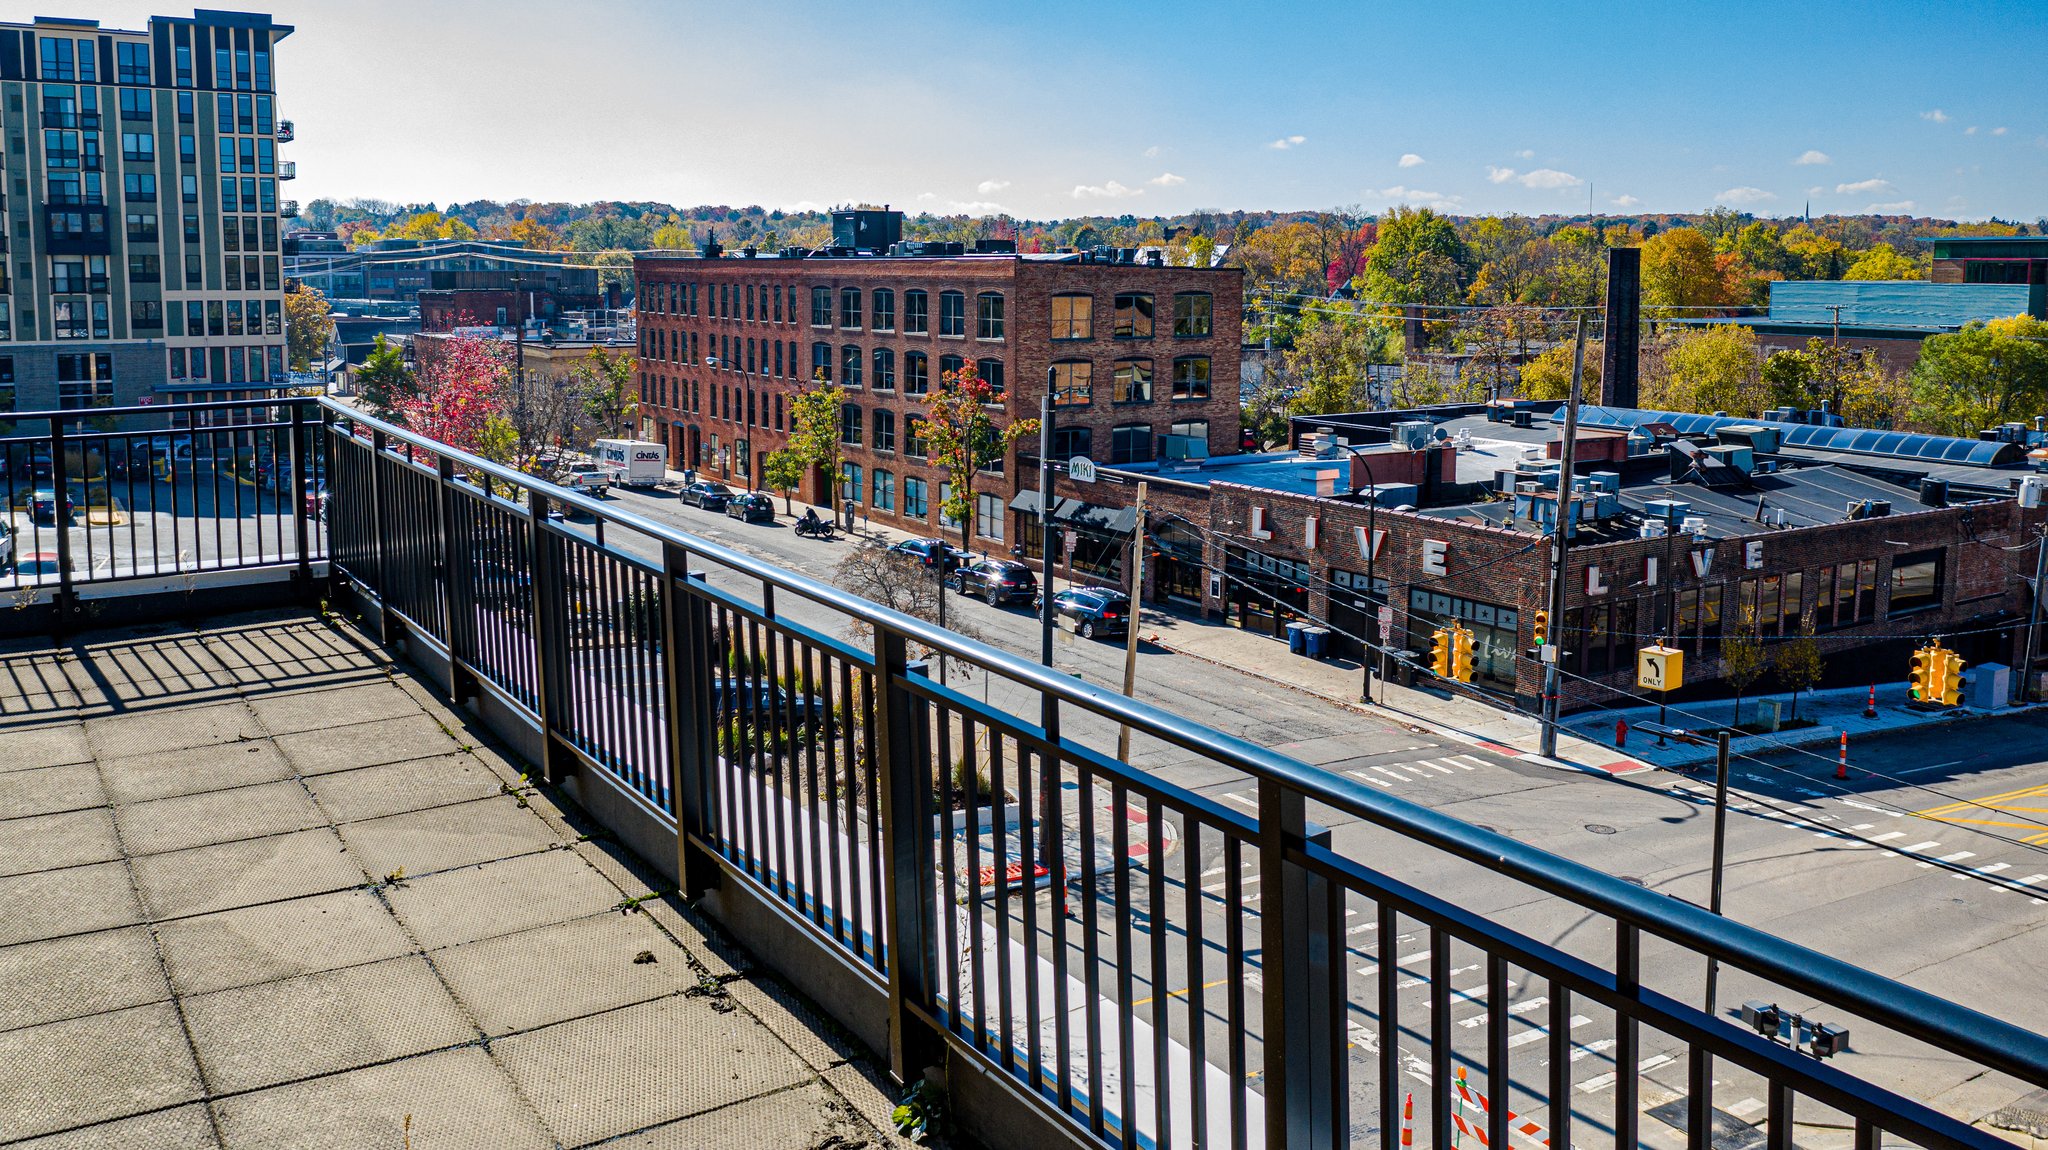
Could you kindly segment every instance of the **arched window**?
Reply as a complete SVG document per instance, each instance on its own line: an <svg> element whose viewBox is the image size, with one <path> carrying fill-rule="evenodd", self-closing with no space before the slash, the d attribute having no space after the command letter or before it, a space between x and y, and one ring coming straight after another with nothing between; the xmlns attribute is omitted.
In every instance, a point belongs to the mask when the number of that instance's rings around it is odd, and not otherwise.
<svg viewBox="0 0 2048 1150"><path fill-rule="evenodd" d="M948 290L941 293L940 302L940 335L950 337L964 337L966 333L965 312L965 298L962 292Z"/></svg>
<svg viewBox="0 0 2048 1150"><path fill-rule="evenodd" d="M841 383L848 388L857 388L862 386L864 351L859 345L847 345L842 348L841 359Z"/></svg>
<svg viewBox="0 0 2048 1150"><path fill-rule="evenodd" d="M903 331L908 334L929 334L928 295L923 289L910 289L903 292Z"/></svg>
<svg viewBox="0 0 2048 1150"><path fill-rule="evenodd" d="M987 292L977 296L977 338L995 340L1004 339L1005 327L1005 298L999 293Z"/></svg>
<svg viewBox="0 0 2048 1150"><path fill-rule="evenodd" d="M888 348L876 348L873 352L873 367L870 384L874 391L893 391L895 387L895 352Z"/></svg>

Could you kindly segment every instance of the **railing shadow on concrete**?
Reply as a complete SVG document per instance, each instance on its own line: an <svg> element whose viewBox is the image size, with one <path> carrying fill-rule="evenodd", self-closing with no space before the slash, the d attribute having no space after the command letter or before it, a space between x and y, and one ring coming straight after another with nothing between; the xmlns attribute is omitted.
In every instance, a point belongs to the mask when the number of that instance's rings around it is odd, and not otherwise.
<svg viewBox="0 0 2048 1150"><path fill-rule="evenodd" d="M969 640L714 543L455 450L324 399L294 420L318 434L291 437L300 565L320 554L336 590L359 602L384 642L403 651L753 948L886 1057L898 1081L941 1080L967 1129L995 1145L1290 1146L1452 1144L1455 1135L1636 1147L1647 1111L1704 1147L1735 1114L1761 1117L1769 1145L2002 1147L2001 1139L1925 1102L1954 1086L2004 1100L2048 1084L2048 1039L1868 971ZM1790 1018L1790 1042L1744 1025L1694 992L1710 963L1730 990L1853 1026L1855 1044L1829 1062L1796 1048L1813 1030ZM1106 750L1126 724L1141 751L1172 749L1209 773L1249 783L1230 803L1128 766ZM315 458L323 469L325 542L302 497ZM1360 831L1344 849L1322 823Z"/></svg>

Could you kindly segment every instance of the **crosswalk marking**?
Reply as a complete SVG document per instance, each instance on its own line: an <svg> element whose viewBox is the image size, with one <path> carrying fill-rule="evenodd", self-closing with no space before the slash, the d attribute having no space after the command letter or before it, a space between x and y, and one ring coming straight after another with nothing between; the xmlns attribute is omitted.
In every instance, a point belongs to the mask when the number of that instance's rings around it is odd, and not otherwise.
<svg viewBox="0 0 2048 1150"><path fill-rule="evenodd" d="M1398 989L1409 989L1426 984L1430 980L1425 977L1415 977L1400 981L1396 984ZM1449 973L1453 976L1479 969L1479 964L1473 964L1468 966L1455 968Z"/></svg>
<svg viewBox="0 0 2048 1150"><path fill-rule="evenodd" d="M1902 852L1915 853L1931 848L1939 846L1938 840L1933 840L1919 843L1899 848Z"/></svg>
<svg viewBox="0 0 2048 1150"><path fill-rule="evenodd" d="M1753 1097L1749 1097L1731 1104L1726 1108L1729 1113L1739 1118L1745 1118L1752 1114L1765 1109L1766 1104L1763 1100Z"/></svg>
<svg viewBox="0 0 2048 1150"><path fill-rule="evenodd" d="M1370 782L1383 787L1392 787L1391 783L1360 770L1346 770L1347 774L1364 781Z"/></svg>
<svg viewBox="0 0 2048 1150"><path fill-rule="evenodd" d="M1954 877L1961 879L1967 879L1974 876L1979 877L1988 876L2010 868L2011 864L2002 862L1978 867Z"/></svg>
<svg viewBox="0 0 2048 1150"><path fill-rule="evenodd" d="M1957 851L1930 861L1922 861L1916 865L1925 868L1933 867L1937 863L1952 863L1972 857L1976 857L1974 852L1966 851Z"/></svg>
<svg viewBox="0 0 2048 1150"><path fill-rule="evenodd" d="M1389 768L1373 764L1370 769L1377 771L1397 781L1402 782L1412 781L1409 776Z"/></svg>
<svg viewBox="0 0 2048 1150"><path fill-rule="evenodd" d="M1518 1048L1543 1039L1550 1032L1544 1027L1538 1027L1509 1038L1506 1044L1510 1049ZM1591 1022L1589 1017L1581 1015L1573 1015L1568 1028L1575 1030Z"/></svg>
<svg viewBox="0 0 2048 1150"><path fill-rule="evenodd" d="M1484 984L1461 990L1453 990L1449 996L1450 1000L1455 1003L1460 1001L1476 1005L1480 1003L1487 989ZM1519 985L1515 980L1509 980L1505 985L1510 990Z"/></svg>
<svg viewBox="0 0 2048 1150"><path fill-rule="evenodd" d="M1575 1062L1589 1056L1603 1052L1614 1045L1615 1041L1610 1038L1584 1044L1576 1044L1570 1056L1570 1061Z"/></svg>
<svg viewBox="0 0 2048 1150"><path fill-rule="evenodd" d="M1896 831L1872 837L1868 841L1875 843L1889 841L1900 837L1904 837L1905 832Z"/></svg>
<svg viewBox="0 0 2048 1150"><path fill-rule="evenodd" d="M1236 792L1228 792L1222 797L1237 802L1247 807L1256 809L1257 805L1255 800L1243 794Z"/></svg>
<svg viewBox="0 0 2048 1150"><path fill-rule="evenodd" d="M1539 1008L1548 1002L1547 997L1538 997L1508 1007L1505 1013L1510 1016L1516 1016ZM1485 1013L1461 1021L1457 1024L1463 1028L1471 1029L1484 1025L1489 1017Z"/></svg>
<svg viewBox="0 0 2048 1150"><path fill-rule="evenodd" d="M2044 879L2048 879L2048 874L2035 874L2020 879L2012 880L2016 885L2023 886L2029 886Z"/></svg>
<svg viewBox="0 0 2048 1150"><path fill-rule="evenodd" d="M1611 1071L1592 1077L1577 1087L1583 1092L1592 1093L1609 1088L1616 1080L1618 1071ZM1640 1062L1635 1070L1638 1076L1663 1065L1675 1061L1675 1056L1668 1054L1659 1054Z"/></svg>

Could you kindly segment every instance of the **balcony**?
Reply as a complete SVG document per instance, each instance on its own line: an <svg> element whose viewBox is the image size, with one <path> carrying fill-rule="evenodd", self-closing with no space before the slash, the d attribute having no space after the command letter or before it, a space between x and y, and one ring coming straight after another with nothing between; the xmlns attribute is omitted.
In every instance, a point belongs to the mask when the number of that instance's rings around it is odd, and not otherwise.
<svg viewBox="0 0 2048 1150"><path fill-rule="evenodd" d="M24 413L53 427L4 441L86 510L71 531L23 527L22 550L56 549L52 571L0 592L1 626L25 636L156 615L210 621L70 639L62 661L28 639L0 667L0 711L13 773L55 771L5 793L27 828L29 879L0 879L0 943L38 947L22 968L48 971L0 1017L0 1098L30 1136L206 1101L252 1125L345 1108L387 1145L402 1115L500 1144L593 1145L713 1104L762 1145L830 1143L761 1137L841 1089L860 1111L863 1047L898 1085L940 1069L955 1122L992 1146L1396 1146L1405 1112L1428 1145L1508 1145L1516 1132L1557 1147L1681 1143L1643 1115L1721 1139L1729 1108L1767 1121L1773 1146L2011 1148L1972 1120L2048 1084L2048 1039L1695 906L965 638L716 543L433 443L324 399L94 411L93 421L152 420L151 429L85 427L78 413ZM851 1034L826 1046L749 979L706 922L720 923ZM1827 1062L1736 1019L1747 997L1855 1028ZM814 1062L792 1066L760 1027L773 1016ZM1710 960L1728 991L1718 1010L1693 1006ZM650 918L711 970L672 982L683 958ZM82 961L150 973L133 979L78 977Z"/></svg>
<svg viewBox="0 0 2048 1150"><path fill-rule="evenodd" d="M295 126L293 121L287 119L278 121L276 126L275 137L278 142L285 143L293 142L295 138Z"/></svg>
<svg viewBox="0 0 2048 1150"><path fill-rule="evenodd" d="M61 129L96 130L100 127L100 115L95 112L83 112L47 109L41 112L41 125L47 129Z"/></svg>
<svg viewBox="0 0 2048 1150"><path fill-rule="evenodd" d="M284 200L279 204L278 213L283 218L296 218L299 214L299 203L294 200Z"/></svg>
<svg viewBox="0 0 2048 1150"><path fill-rule="evenodd" d="M58 255L91 254L111 254L111 240L107 230L108 209L102 206L74 205L44 205L44 221L47 253Z"/></svg>
<svg viewBox="0 0 2048 1150"><path fill-rule="evenodd" d="M278 162L277 169L277 178L281 180L292 180L296 178L296 160L283 160Z"/></svg>

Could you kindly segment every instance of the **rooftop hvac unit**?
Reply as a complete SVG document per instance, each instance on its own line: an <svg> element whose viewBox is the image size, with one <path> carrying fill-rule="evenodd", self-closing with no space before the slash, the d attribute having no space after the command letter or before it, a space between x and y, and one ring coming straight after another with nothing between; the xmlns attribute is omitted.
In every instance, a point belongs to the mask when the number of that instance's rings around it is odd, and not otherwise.
<svg viewBox="0 0 2048 1150"><path fill-rule="evenodd" d="M1512 414L1512 425L1517 428L1529 429L1533 427L1534 412L1524 409L1517 409Z"/></svg>
<svg viewBox="0 0 2048 1150"><path fill-rule="evenodd" d="M1696 536L1704 536L1707 522L1704 516L1686 516L1681 523L1680 530L1684 533Z"/></svg>
<svg viewBox="0 0 2048 1150"><path fill-rule="evenodd" d="M1918 501L1921 505L1931 507L1945 507L1949 500L1949 483L1944 479L1922 478L1918 488Z"/></svg>
<svg viewBox="0 0 2048 1150"><path fill-rule="evenodd" d="M2020 480L2018 487L2018 503L2023 508L2032 509L2042 506L2044 483L2035 477L2025 477Z"/></svg>
<svg viewBox="0 0 2048 1150"><path fill-rule="evenodd" d="M1428 446L1432 424L1425 421L1404 421L1394 423L1390 430L1394 442L1410 450L1420 450Z"/></svg>

